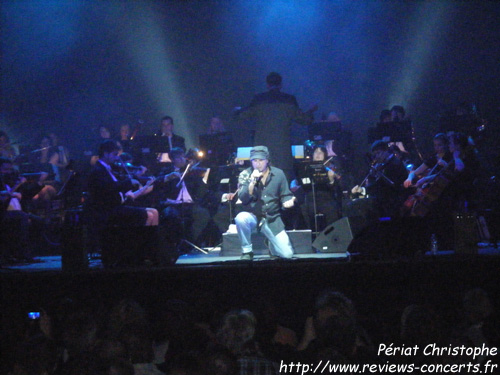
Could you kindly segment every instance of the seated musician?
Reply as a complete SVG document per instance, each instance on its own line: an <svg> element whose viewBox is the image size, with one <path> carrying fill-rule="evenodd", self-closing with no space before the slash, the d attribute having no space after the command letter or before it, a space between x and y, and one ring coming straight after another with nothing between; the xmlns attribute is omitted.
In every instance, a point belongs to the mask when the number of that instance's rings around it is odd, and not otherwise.
<svg viewBox="0 0 500 375"><path fill-rule="evenodd" d="M432 175L438 172L446 165L451 161L452 157L448 147L449 143L448 137L443 133L438 133L433 140L435 154L427 159L415 170L410 172L407 179L404 182L404 187L407 188L411 187L415 183L418 176L423 176Z"/></svg>
<svg viewBox="0 0 500 375"><path fill-rule="evenodd" d="M382 141L386 142L390 145L395 144L402 151L410 154L411 159L416 159L418 151L416 149L413 138L412 131L413 133L411 119L406 116L406 113L403 107L399 105L396 105L391 108L390 113L391 118L387 117L387 112L382 111L379 122L376 127L378 135Z"/></svg>
<svg viewBox="0 0 500 375"><path fill-rule="evenodd" d="M130 125L125 123L120 125L119 130L118 138L117 140L120 144L124 153L132 154L132 147L131 132Z"/></svg>
<svg viewBox="0 0 500 375"><path fill-rule="evenodd" d="M102 142L108 139L111 139L111 128L103 125L102 125L98 127L98 135L97 139L93 143L92 149L93 151L93 155L91 156L90 163L91 166L94 166L99 158L98 153L99 148Z"/></svg>
<svg viewBox="0 0 500 375"><path fill-rule="evenodd" d="M21 260L28 260L31 258L29 254L29 218L28 214L22 211L20 201L22 197L20 193L16 191L15 186L18 180L18 176L15 172L13 162L9 159L5 157L0 157L0 222L2 230L0 232L0 264L7 263L12 263Z"/></svg>
<svg viewBox="0 0 500 375"><path fill-rule="evenodd" d="M185 139L182 137L174 133L174 119L170 116L164 116L161 120L159 134L157 134L161 137L165 137L166 141L165 142L168 147L168 152L170 152L173 148L178 147L185 150Z"/></svg>
<svg viewBox="0 0 500 375"><path fill-rule="evenodd" d="M469 143L466 135L462 133L454 133L449 136L449 148L452 158L448 163L444 162L441 170L420 179L416 184L417 189L424 187L420 201L415 211L417 216L425 216L429 229L437 235L439 247L444 250L449 250L453 248L453 236L454 230L453 217L456 213L473 208L475 196L474 182L479 170L479 163L475 155L475 151Z"/></svg>
<svg viewBox="0 0 500 375"><path fill-rule="evenodd" d="M65 167L69 164L70 160L70 156L68 148L61 142L60 138L56 133L52 132L49 135L52 144L55 150L58 154L55 161L57 162L58 166L63 167Z"/></svg>
<svg viewBox="0 0 500 375"><path fill-rule="evenodd" d="M158 211L153 208L143 208L124 205L125 199L135 199L140 195L148 193L152 188L147 185L141 189L134 191L134 181L128 178L119 181L113 173L111 168L113 164L119 161L119 156L120 148L116 142L111 140L106 140L99 146L99 157L89 177L88 186L89 198L86 207L91 219L99 221L98 226L102 229L108 226L118 225L121 226L151 226L158 225Z"/></svg>
<svg viewBox="0 0 500 375"><path fill-rule="evenodd" d="M474 198L474 191L473 183L477 175L479 167L479 163L475 155L475 151L469 143L466 135L462 133L454 133L449 136L449 151L453 158L447 163L443 161L443 170L451 174L451 180L449 184L442 193L441 197L449 197L453 202L453 209L458 210L465 208L465 205L472 202ZM419 180L415 186L420 187L426 183L434 180L436 176L441 172L436 172Z"/></svg>
<svg viewBox="0 0 500 375"><path fill-rule="evenodd" d="M2 131L0 131L0 156L3 157L13 160L16 156L17 155L17 151L12 145L10 142L10 139L6 132Z"/></svg>
<svg viewBox="0 0 500 375"><path fill-rule="evenodd" d="M33 208L41 207L56 196L57 190L60 186L59 171L58 167L55 163L58 154L56 153L49 136L43 136L40 141L39 148L31 152L32 156L29 164L23 166L22 171L21 178L24 178L21 183L18 189L22 194L23 198L22 200L23 208L29 211Z"/></svg>
<svg viewBox="0 0 500 375"><path fill-rule="evenodd" d="M387 123L392 122L392 115L391 110L387 109L383 109L385 110L382 110L379 116L379 123Z"/></svg>
<svg viewBox="0 0 500 375"><path fill-rule="evenodd" d="M234 144L232 134L226 130L222 119L218 116L213 116L210 121L207 133L199 135L199 140L200 148L205 154L204 164L212 167L216 167L226 165L231 158L232 154L234 151Z"/></svg>
<svg viewBox="0 0 500 375"><path fill-rule="evenodd" d="M121 165L128 169L129 173L135 177L139 177L145 175L145 174L148 170L146 166L140 165L136 165L136 164L133 157L131 153L126 152L122 152L119 156L120 162Z"/></svg>
<svg viewBox="0 0 500 375"><path fill-rule="evenodd" d="M163 200L160 204L165 207L162 212L162 225L167 229L166 238L169 245L169 250L175 250L183 238L194 243L198 242L199 237L206 227L210 220L210 214L204 203L209 191L207 182L209 170L203 168L193 167L188 162L184 150L178 147L175 147L169 152L172 163L165 171L161 195Z"/></svg>
<svg viewBox="0 0 500 375"><path fill-rule="evenodd" d="M46 146L28 154L35 156L31 159L19 157L15 159L24 163L19 166L15 161L11 163L12 173L9 178L11 189L20 194L18 201L20 202L23 211L27 212L31 212L33 208L43 208L47 202L51 200L57 193L55 188L49 184L47 180L50 175L54 176L51 165L47 163L45 166L38 162L42 149L48 151L50 147L50 140L46 137ZM22 170L19 169L22 165Z"/></svg>
<svg viewBox="0 0 500 375"><path fill-rule="evenodd" d="M379 217L397 217L404 198L402 190L402 185L407 176L407 172L401 160L396 157L390 151L387 143L383 141L379 140L372 143L371 150L373 157L373 164L367 177L366 193L373 198L376 214ZM364 188L357 185L352 190L352 194L360 193Z"/></svg>
<svg viewBox="0 0 500 375"><path fill-rule="evenodd" d="M341 194L340 183L341 177L332 163L324 164L327 159L327 151L325 147L321 146L316 146L313 152L312 160L314 165L321 167L318 169L309 169L304 176L299 175L299 179L292 180L290 189L297 198L304 218L306 222L307 228L320 231L324 228L316 228L315 221L315 215L323 215L325 220L322 226L329 224L339 219L340 215ZM314 195L313 193L311 183L315 183ZM310 180L315 178L315 182Z"/></svg>
<svg viewBox="0 0 500 375"><path fill-rule="evenodd" d="M61 183L65 183L69 176L69 171L71 168L71 161L69 151L67 147L61 143L60 138L56 133L52 132L48 135L51 141L52 147L52 155L49 161L57 171L56 176L56 180Z"/></svg>

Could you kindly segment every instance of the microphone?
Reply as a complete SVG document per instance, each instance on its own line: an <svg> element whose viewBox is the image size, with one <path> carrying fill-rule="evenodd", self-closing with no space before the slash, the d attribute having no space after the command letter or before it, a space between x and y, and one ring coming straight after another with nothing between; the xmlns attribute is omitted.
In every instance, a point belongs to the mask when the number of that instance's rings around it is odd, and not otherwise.
<svg viewBox="0 0 500 375"><path fill-rule="evenodd" d="M259 175L261 176L256 177L255 176L253 180L255 185L257 185L261 180L263 176L263 174Z"/></svg>

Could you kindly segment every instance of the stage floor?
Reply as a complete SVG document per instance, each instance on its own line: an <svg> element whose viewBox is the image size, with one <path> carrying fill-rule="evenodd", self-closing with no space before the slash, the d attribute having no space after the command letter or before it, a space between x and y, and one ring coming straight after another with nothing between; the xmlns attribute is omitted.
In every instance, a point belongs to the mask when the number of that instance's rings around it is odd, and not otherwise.
<svg viewBox="0 0 500 375"><path fill-rule="evenodd" d="M206 249L207 255L196 250L187 254L181 254L173 266L201 266L208 265L212 266L221 265L229 266L232 265L250 263L249 261L241 261L239 256L224 256L220 255L220 247L213 249ZM50 256L43 256L35 257L33 263L26 263L2 266L2 271L13 270L11 271L29 272L62 271L62 260L60 255L52 255ZM268 255L256 255L251 263L257 263L261 264L273 262L287 262L322 261L349 261L350 253L313 253L311 254L297 254L291 259L286 259L272 258ZM88 268L92 270L104 269L100 259L89 259Z"/></svg>
<svg viewBox="0 0 500 375"><path fill-rule="evenodd" d="M333 262L338 263L342 263L349 262L353 259L357 259L358 254L340 253L321 253L297 254L291 259L272 258L268 255L256 255L252 262L240 260L240 256L224 256L220 255L220 248L206 249L207 254L195 250L190 253L181 255L173 265L160 267L156 266L135 266L142 268L148 267L153 268L178 267L186 267L194 266L199 267L208 266L212 267L217 266L239 266L247 264L264 265L281 264L287 264L316 263L320 262L329 263ZM62 271L62 262L61 255L51 255L49 256L39 256L34 258L34 262L8 265L2 265L0 272L33 272ZM483 256L500 256L500 249L484 243L479 243L477 254ZM89 259L88 266L88 270L105 270L100 259ZM456 255L454 251L439 251L435 256L443 257ZM424 254L425 259L434 257L429 251Z"/></svg>

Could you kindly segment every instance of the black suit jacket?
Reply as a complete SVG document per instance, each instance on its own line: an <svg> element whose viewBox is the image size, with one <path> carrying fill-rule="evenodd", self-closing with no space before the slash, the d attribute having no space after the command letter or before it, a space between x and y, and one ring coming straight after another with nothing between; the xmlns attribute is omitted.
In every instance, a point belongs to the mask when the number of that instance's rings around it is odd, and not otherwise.
<svg viewBox="0 0 500 375"><path fill-rule="evenodd" d="M276 88L269 91L255 95L250 105L235 114L241 119L252 118L255 120L255 136L253 142L254 145L265 145L269 148L270 154L270 159L274 165L289 172L293 169L293 162L291 148L290 128L293 122L295 122L305 125L312 123L313 119L312 113L301 111L294 96L280 91Z"/></svg>
<svg viewBox="0 0 500 375"><path fill-rule="evenodd" d="M170 148L168 138L167 136L159 136L158 139L158 151L161 152L171 152ZM172 147L178 147L186 151L185 144L185 139L182 137L175 134L173 134L172 137Z"/></svg>
<svg viewBox="0 0 500 375"><path fill-rule="evenodd" d="M122 205L120 192L124 193L134 188L130 179L128 179L121 181L114 181L105 167L98 161L92 170L88 182L88 188L89 198L87 203L87 207L94 212L99 212L104 213L109 212L116 207Z"/></svg>

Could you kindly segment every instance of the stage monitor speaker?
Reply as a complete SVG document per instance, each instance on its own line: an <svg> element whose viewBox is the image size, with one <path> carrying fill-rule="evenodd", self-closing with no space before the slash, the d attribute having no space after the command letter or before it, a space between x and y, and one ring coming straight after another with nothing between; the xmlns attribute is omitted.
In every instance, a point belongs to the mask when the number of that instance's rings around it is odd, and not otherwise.
<svg viewBox="0 0 500 375"><path fill-rule="evenodd" d="M286 231L289 237L294 250L294 254L306 254L313 253L311 246L311 240L312 234L311 230L293 230L291 231ZM241 255L241 245L237 233L223 233L223 240L221 248L220 256L237 256ZM260 232L252 234L252 238L253 250L255 255L265 255L269 254L269 250L265 242L265 236Z"/></svg>
<svg viewBox="0 0 500 375"><path fill-rule="evenodd" d="M357 233L354 229L354 238L349 246L348 250L350 254L357 254L368 258L377 259L389 259L399 257L406 259L412 259L426 252L430 246L430 237L428 220L420 217L409 217L373 222Z"/></svg>
<svg viewBox="0 0 500 375"><path fill-rule="evenodd" d="M344 217L327 226L316 238L312 245L317 250L324 253L345 253L353 238L350 222L348 217Z"/></svg>

